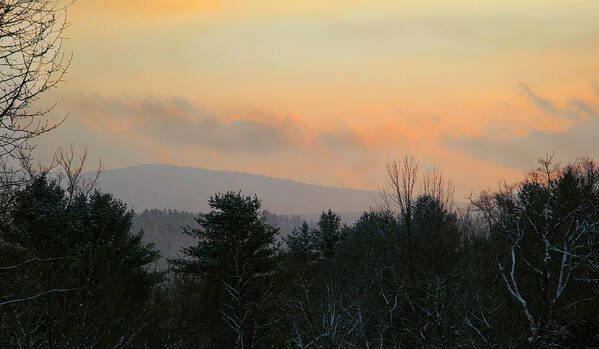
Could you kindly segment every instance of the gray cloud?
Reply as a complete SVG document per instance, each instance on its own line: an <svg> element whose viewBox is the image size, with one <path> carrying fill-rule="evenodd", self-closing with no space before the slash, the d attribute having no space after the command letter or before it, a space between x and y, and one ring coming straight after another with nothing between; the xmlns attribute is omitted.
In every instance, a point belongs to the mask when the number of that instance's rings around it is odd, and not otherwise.
<svg viewBox="0 0 599 349"><path fill-rule="evenodd" d="M577 99L572 98L570 101L570 106L574 108L576 112L586 114L586 116L594 118L598 117L598 115L594 108L585 102Z"/></svg>
<svg viewBox="0 0 599 349"><path fill-rule="evenodd" d="M538 158L549 152L555 151L562 158L570 160L585 156L594 157L599 157L599 138L595 135L599 134L599 123L593 120L586 120L580 124L561 133L549 133L538 131L530 131L527 137L517 137L507 140L498 140L485 136L472 138L468 137L456 137L445 135L439 140L440 144L465 153L477 159L503 164L516 169L522 169L529 168L534 162Z"/></svg>
<svg viewBox="0 0 599 349"><path fill-rule="evenodd" d="M233 153L263 155L287 152L305 152L307 147L322 147L337 154L336 159L346 164L354 164L362 162L371 155L372 148L359 133L347 127L333 128L320 133L309 129L300 121L290 116L280 116L263 112L254 112L233 118L228 116L219 115L195 105L184 97L162 98L148 96L141 98L107 98L100 96L79 96L70 96L66 103L74 118L90 120L90 126L112 133L120 133L123 138L132 133L175 147L199 146L227 154Z"/></svg>
<svg viewBox="0 0 599 349"><path fill-rule="evenodd" d="M333 130L323 133L317 137L317 143L323 146L333 150L339 150L358 149L365 144L357 133L347 128Z"/></svg>
<svg viewBox="0 0 599 349"><path fill-rule="evenodd" d="M533 92L527 84L521 82L520 87L522 92L535 107L546 114L565 117L571 119L578 119L583 116L594 118L599 116L599 115L594 107L586 102L579 99L573 98L570 99L567 105L564 109L557 108L548 100Z"/></svg>
<svg viewBox="0 0 599 349"><path fill-rule="evenodd" d="M358 132L348 127L342 127L323 132L316 136L314 140L314 144L324 148L331 152L334 160L338 163L349 169L361 171L371 163L372 159L376 157L376 153L380 152L376 144L370 144L366 138Z"/></svg>
<svg viewBox="0 0 599 349"><path fill-rule="evenodd" d="M483 135L479 137L458 137L445 134L439 139L439 143L443 146L463 152L477 159L499 163L517 169L522 169L530 167L536 159L549 152L556 151L560 157L570 160L584 156L599 157L599 115L595 107L588 103L575 98L569 100L566 109L562 110L555 107L552 103L536 94L525 84L520 84L521 89L527 96L530 102L542 111L548 114L566 116L570 118L571 122L568 128L560 132L547 132L533 129L528 131L527 136L518 136L514 134L516 125L506 121L490 120L483 130ZM498 139L499 134L505 138Z"/></svg>
<svg viewBox="0 0 599 349"><path fill-rule="evenodd" d="M153 133L167 143L174 145L184 145L188 146L201 145L209 147L222 152L251 152L270 153L283 151L292 148L294 141L293 132L298 126L288 122L282 123L278 122L270 123L268 121L238 120L227 122L211 119L193 121L180 119L159 122ZM161 131L168 130L168 132Z"/></svg>
<svg viewBox="0 0 599 349"><path fill-rule="evenodd" d="M266 113L255 113L239 120L222 117L192 104L186 99L181 97L169 98L146 97L139 99L104 98L99 96L87 97L77 96L76 101L77 107L72 113L80 113L77 118L91 118L100 128L107 123L122 125L125 132L135 132L174 146L203 146L224 152L275 152L288 149L297 141L301 131L301 125L295 119Z"/></svg>
<svg viewBox="0 0 599 349"><path fill-rule="evenodd" d="M594 90L595 94L599 96L599 83L597 82L592 82L592 86Z"/></svg>
<svg viewBox="0 0 599 349"><path fill-rule="evenodd" d="M237 151L246 152L274 152L290 148L293 144L293 132L298 130L300 126L287 119L279 120L274 116L267 120L262 121L246 120L239 120L225 121L215 118L189 119L179 118L152 120L148 125L147 130L157 138L169 144L177 146L203 145L225 152Z"/></svg>
<svg viewBox="0 0 599 349"><path fill-rule="evenodd" d="M557 115L558 111L551 102L543 98L536 94L530 89L528 85L524 83L520 83L519 85L522 91L530 100L537 108L546 113L553 115Z"/></svg>
<svg viewBox="0 0 599 349"><path fill-rule="evenodd" d="M481 160L500 163L513 168L525 168L529 166L531 161L545 152L554 150L550 148L547 150L547 144L538 144L538 142L532 142L528 139L520 138L515 138L509 141L492 139L486 136L472 138L468 137L454 137L449 135L445 135L440 138L439 143L443 146L451 148L465 153L470 156ZM542 136L540 140L545 140Z"/></svg>

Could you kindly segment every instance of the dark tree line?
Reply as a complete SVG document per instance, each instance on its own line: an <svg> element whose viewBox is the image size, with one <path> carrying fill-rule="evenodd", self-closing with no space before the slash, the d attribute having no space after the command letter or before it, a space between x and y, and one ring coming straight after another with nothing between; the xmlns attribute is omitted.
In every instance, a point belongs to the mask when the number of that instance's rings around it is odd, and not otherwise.
<svg viewBox="0 0 599 349"><path fill-rule="evenodd" d="M176 260L166 300L178 300L166 307L173 324L161 338L177 337L176 347L396 348L401 347L543 347L563 346L592 347L599 345L598 291L599 273L598 255L599 171L591 160L583 159L565 166L554 165L548 157L521 182L493 193L485 192L472 202L471 210L457 213L452 202L452 188L436 173L425 179L427 189L416 195L417 163L409 159L390 171L391 183L397 183L396 198L381 208L367 212L352 226L341 226L339 216L330 211L324 212L316 226L301 225L286 239L287 249L276 249L275 230L267 230L260 218L257 198L230 193L213 197L211 213L196 218L199 226L186 232L198 238L197 246L186 251L187 258ZM236 245L246 241L255 241L239 254ZM187 326L175 321L185 314Z"/></svg>
<svg viewBox="0 0 599 349"><path fill-rule="evenodd" d="M42 176L29 182L27 186L18 191L8 212L0 217L0 346L10 348L62 348L123 347L134 340L148 324L151 295L162 278L160 273L152 271L151 266L158 258L158 252L150 245L142 244L142 232L130 231L132 214L125 205L108 194L97 192L71 195L55 180Z"/></svg>
<svg viewBox="0 0 599 349"><path fill-rule="evenodd" d="M15 200L0 222L0 342L4 347L55 348L270 348L553 347L558 346L593 347L599 345L599 244L599 168L588 158L563 166L555 165L548 157L521 182L494 192L483 192L468 211L456 212L443 191L408 195L401 187L397 202L364 213L354 225L342 225L337 213L324 211L316 225L301 224L280 244L278 228L266 223L259 199L236 192L216 194L210 199L210 212L196 216L194 222L181 230L196 242L183 250L182 258L172 259L168 271L155 272L158 251L142 242L142 233L132 230L132 212L112 196L98 192L70 191L48 176L40 176L16 193ZM418 177L409 166L393 175Z"/></svg>

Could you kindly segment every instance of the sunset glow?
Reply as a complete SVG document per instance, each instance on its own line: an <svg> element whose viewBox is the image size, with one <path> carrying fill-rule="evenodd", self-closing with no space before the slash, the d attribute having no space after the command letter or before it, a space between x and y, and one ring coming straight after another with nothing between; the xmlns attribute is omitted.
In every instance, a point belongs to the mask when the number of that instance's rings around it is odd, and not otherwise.
<svg viewBox="0 0 599 349"><path fill-rule="evenodd" d="M69 113L68 121L53 133L38 140L41 155L47 157L60 145L88 146L90 158L101 158L106 169L156 162L185 166L249 172L317 184L376 190L384 181L386 162L410 152L426 167L437 166L445 175L455 179L457 200L488 187L495 188L500 175L514 182L545 153L555 151L564 162L583 156L599 157L599 2L593 0L567 1L389 1L295 1L89 0L76 2L71 9L65 51L74 55L66 81L41 102L58 102L52 116L57 119Z"/></svg>

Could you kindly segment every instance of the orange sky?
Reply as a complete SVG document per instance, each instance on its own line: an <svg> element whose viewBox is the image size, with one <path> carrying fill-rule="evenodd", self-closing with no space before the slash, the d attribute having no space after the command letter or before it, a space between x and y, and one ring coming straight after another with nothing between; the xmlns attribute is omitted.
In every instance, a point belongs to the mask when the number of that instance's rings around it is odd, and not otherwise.
<svg viewBox="0 0 599 349"><path fill-rule="evenodd" d="M100 157L107 168L159 162L186 166L250 172L326 185L376 189L384 182L385 162L411 152L426 166L435 165L456 182L458 199L487 187L495 188L498 179L517 180L540 157L553 150L565 161L581 156L599 157L599 41L599 3L595 1L472 1L399 1L325 0L285 1L263 0L244 1L192 0L80 0L69 9L70 24L64 49L73 53L73 63L65 82L43 101L58 101L55 118L69 112L68 122L56 132L40 140L40 157L46 157L59 145L87 146L92 157Z"/></svg>

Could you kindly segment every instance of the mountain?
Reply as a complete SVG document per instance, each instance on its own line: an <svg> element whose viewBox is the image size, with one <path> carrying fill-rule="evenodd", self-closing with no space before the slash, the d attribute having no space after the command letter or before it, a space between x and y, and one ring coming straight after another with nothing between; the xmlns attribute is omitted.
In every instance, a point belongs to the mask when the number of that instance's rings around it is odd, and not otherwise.
<svg viewBox="0 0 599 349"><path fill-rule="evenodd" d="M379 196L378 192L319 186L290 180L238 172L219 171L196 168L181 167L163 164L150 164L102 171L97 186L104 191L113 193L138 212L148 209L175 209L183 211L199 212L208 210L208 198L215 193L229 190L242 192L246 194L256 194L262 201L264 209L276 214L317 214L329 208L336 212L362 212L374 206Z"/></svg>

